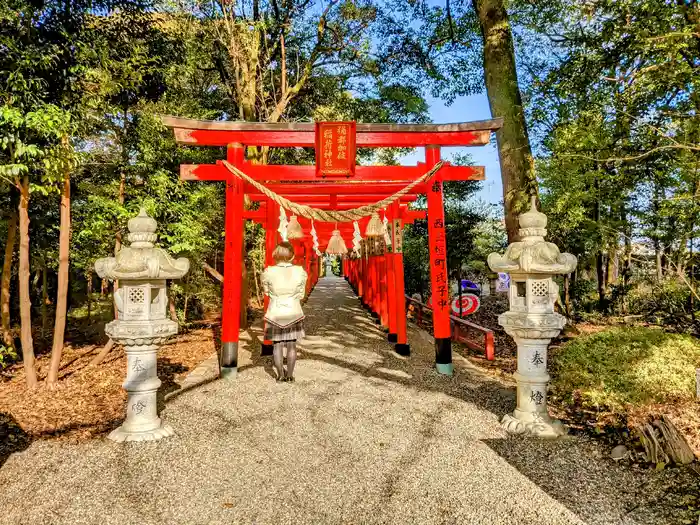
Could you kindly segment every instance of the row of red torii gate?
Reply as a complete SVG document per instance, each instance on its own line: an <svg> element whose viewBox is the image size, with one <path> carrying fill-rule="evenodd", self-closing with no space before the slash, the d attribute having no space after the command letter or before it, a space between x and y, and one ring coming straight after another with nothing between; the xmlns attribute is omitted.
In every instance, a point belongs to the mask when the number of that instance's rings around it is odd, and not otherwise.
<svg viewBox="0 0 700 525"><path fill-rule="evenodd" d="M164 124L173 129L177 142L184 145L226 147L226 162L250 178L246 181L220 161L215 164L181 165L182 180L226 181L225 233L221 358L222 371L229 373L237 368L242 282L243 220L254 220L265 227L266 265L273 264L271 254L280 239L278 229L280 213L279 204L261 191L261 186L290 201L320 210L352 210L375 203L404 189L442 162L434 176L413 188L382 210L388 221L389 244L381 238L365 238L359 255L351 251L343 260L344 273L364 304L387 331L397 353L409 356L410 348L407 338L402 243L404 225L422 218L428 221L431 284L433 299L433 323L438 373L452 374L451 327L443 191L443 181L484 180L484 166L454 166L441 160L441 147L486 145L502 123L501 119L453 124L383 124L344 122L291 123L266 123L203 121L163 116ZM362 148L399 147L425 147L425 162L413 166L356 166L356 150ZM316 166L255 164L246 160L246 147L316 148ZM295 241L296 264L303 264L309 276L307 292L312 290L320 275L320 260L308 237ZM313 223L320 247L325 247L336 229L346 240L353 237L353 222L318 222ZM422 194L427 196L427 210L412 210L408 207ZM244 209L244 195L261 204L255 211ZM310 232L311 220L299 216L298 220L305 232ZM263 341L262 355L271 355L272 343ZM360 231L364 232L370 217L358 219Z"/></svg>

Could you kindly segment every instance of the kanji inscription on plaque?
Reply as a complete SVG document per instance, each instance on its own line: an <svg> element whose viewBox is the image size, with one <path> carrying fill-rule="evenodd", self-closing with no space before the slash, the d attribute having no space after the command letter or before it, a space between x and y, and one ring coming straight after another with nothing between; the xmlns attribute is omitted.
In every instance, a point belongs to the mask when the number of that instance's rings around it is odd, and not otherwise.
<svg viewBox="0 0 700 525"><path fill-rule="evenodd" d="M355 176L356 152L356 122L317 122L315 126L316 154L316 172L318 177L351 177Z"/></svg>

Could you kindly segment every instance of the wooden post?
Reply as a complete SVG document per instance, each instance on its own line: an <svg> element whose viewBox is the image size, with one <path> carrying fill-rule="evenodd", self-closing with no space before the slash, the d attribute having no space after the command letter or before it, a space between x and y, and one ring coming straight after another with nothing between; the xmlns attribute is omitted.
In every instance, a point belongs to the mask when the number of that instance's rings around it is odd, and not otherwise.
<svg viewBox="0 0 700 525"><path fill-rule="evenodd" d="M387 246L383 237L378 240L381 254L378 257L379 267L378 271L379 275L379 311L381 326L389 333L389 319L388 296Z"/></svg>
<svg viewBox="0 0 700 525"><path fill-rule="evenodd" d="M378 308L377 299L378 294L377 271L377 259L376 255L377 251L377 244L375 238L368 238L370 247L369 268L369 275L370 281L369 285L370 297L370 314L378 325L379 322Z"/></svg>
<svg viewBox="0 0 700 525"><path fill-rule="evenodd" d="M222 334L221 359L222 375L230 375L237 371L238 351L240 323L240 299L242 288L242 250L244 226L243 222L244 200L244 190L243 181L229 174L226 183L225 234L224 261L224 279L222 309ZM245 148L242 144L235 143L229 145L227 149L227 160L234 166L243 164Z"/></svg>
<svg viewBox="0 0 700 525"><path fill-rule="evenodd" d="M451 340L450 309L448 290L444 206L442 178L438 172L429 185L427 195L431 286L434 334L436 350L436 368L439 373L449 375L453 374ZM440 148L436 146L426 146L426 166L428 170L440 160Z"/></svg>
<svg viewBox="0 0 700 525"><path fill-rule="evenodd" d="M400 355L406 356L410 355L410 347L407 341L407 323L404 275L403 254L403 221L400 215L399 205L395 203L392 224L393 273L395 290L395 304L396 340L395 350Z"/></svg>
<svg viewBox="0 0 700 525"><path fill-rule="evenodd" d="M397 322L396 315L397 304L395 274L394 268L395 262L394 260L396 255L394 254L395 242L393 227L393 221L399 204L395 203L390 206L387 214L389 219L388 226L388 233L390 237L391 243L386 250L386 266L387 284L386 288L387 292L388 340L391 343L397 343Z"/></svg>

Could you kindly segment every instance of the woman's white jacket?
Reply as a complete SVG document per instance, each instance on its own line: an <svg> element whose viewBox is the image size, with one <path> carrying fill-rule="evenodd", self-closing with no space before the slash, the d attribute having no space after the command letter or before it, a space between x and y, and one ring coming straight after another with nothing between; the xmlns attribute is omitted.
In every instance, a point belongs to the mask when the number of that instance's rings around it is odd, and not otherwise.
<svg viewBox="0 0 700 525"><path fill-rule="evenodd" d="M280 327L285 327L304 318L304 314L300 302L304 298L307 279L307 274L303 268L289 263L280 263L274 266L267 267L263 273L261 279L263 291L271 299L264 319Z"/></svg>

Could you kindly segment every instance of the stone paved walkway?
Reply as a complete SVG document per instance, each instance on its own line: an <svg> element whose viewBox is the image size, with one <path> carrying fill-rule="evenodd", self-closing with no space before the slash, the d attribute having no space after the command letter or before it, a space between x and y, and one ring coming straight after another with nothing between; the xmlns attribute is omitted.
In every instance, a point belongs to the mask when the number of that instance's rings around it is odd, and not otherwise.
<svg viewBox="0 0 700 525"><path fill-rule="evenodd" d="M553 443L506 437L497 421L514 403L513 389L483 375L457 355L454 378L439 377L433 370L433 351L429 336L418 331L410 332L413 354L409 359L397 356L342 279L322 278L306 306L308 338L302 342L295 384L277 383L272 379L271 358L261 358L253 342L260 336L259 327L246 334L239 374L233 379L202 384L167 399L162 415L174 428L177 435L161 442L116 444L103 439L77 445L53 442L34 442L26 451L12 455L0 471L0 523L9 524L336 524L496 524L653 523L643 506L628 512L638 480L600 456L597 445L571 438ZM190 381L205 381L210 370L204 365Z"/></svg>

